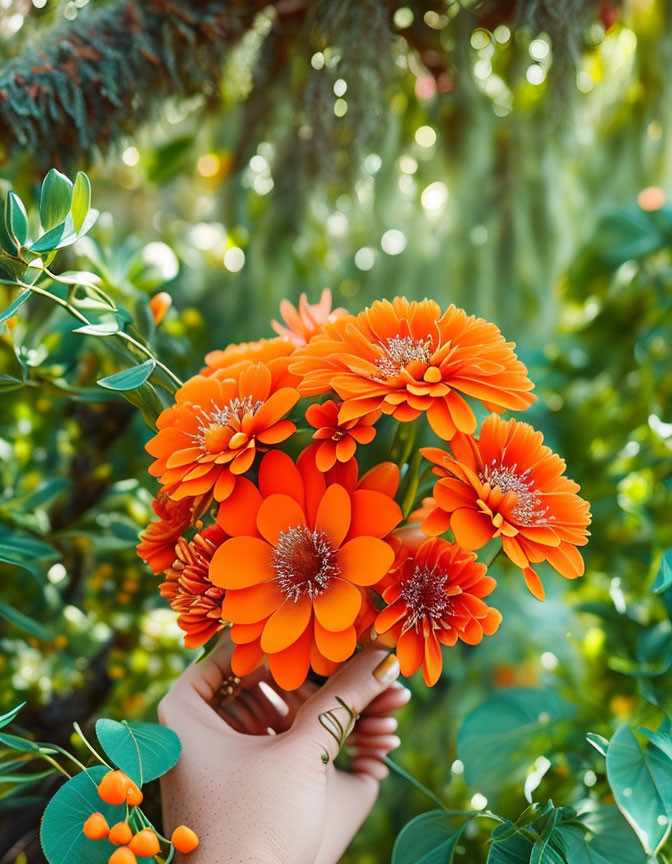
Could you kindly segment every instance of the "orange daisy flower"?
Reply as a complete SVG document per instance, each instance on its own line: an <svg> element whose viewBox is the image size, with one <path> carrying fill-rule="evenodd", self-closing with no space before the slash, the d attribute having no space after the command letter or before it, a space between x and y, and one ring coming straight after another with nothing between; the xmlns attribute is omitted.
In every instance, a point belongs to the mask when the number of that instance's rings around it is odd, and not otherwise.
<svg viewBox="0 0 672 864"><path fill-rule="evenodd" d="M315 459L319 470L325 472L332 468L337 462L346 462L355 456L357 444L367 444L374 440L376 432L374 425L381 416L381 411L376 411L339 425L338 418L340 404L330 400L320 404L311 404L306 412L306 420L317 430L313 436L314 440L321 442L316 449Z"/></svg>
<svg viewBox="0 0 672 864"><path fill-rule="evenodd" d="M175 550L173 564L165 571L165 580L159 587L161 595L170 601L171 608L179 613L177 621L179 627L185 632L184 644L188 649L202 646L216 633L224 627L221 608L224 590L210 582L208 574L211 558L226 536L219 526L215 525L200 532L189 542L183 537L179 538Z"/></svg>
<svg viewBox="0 0 672 864"><path fill-rule="evenodd" d="M199 510L201 501L196 501L192 498L184 498L179 502L171 500L163 490L151 504L158 519L151 522L140 535L140 542L136 548L137 553L141 559L147 563L155 574L161 573L172 564L175 558L175 544L196 517L194 512Z"/></svg>
<svg viewBox="0 0 672 864"><path fill-rule="evenodd" d="M484 635L493 635L501 621L501 614L482 600L496 588L496 581L486 575L486 567L476 561L476 555L440 538L418 542L403 542L382 594L386 607L376 617L375 628L381 634L391 633L396 642L396 651L402 675L409 677L421 667L425 683L432 687L440 676L442 669L441 645L454 646L458 639L472 645L479 643Z"/></svg>
<svg viewBox="0 0 672 864"><path fill-rule="evenodd" d="M426 411L432 428L439 437L449 441L456 432L474 433L477 420L462 394L480 400L489 410L500 412L507 409L524 410L534 401L526 368L515 356L513 343L506 342L496 326L451 305L444 313L434 301L411 302L398 296L392 301L377 301L357 316L342 317L325 325L325 332L316 336L290 359L290 371L299 377L301 395L314 395L334 390L343 401L338 420L343 423L380 409L400 421L413 421Z"/></svg>
<svg viewBox="0 0 672 864"><path fill-rule="evenodd" d="M288 372L289 359L296 349L294 343L283 337L269 338L256 341L229 345L225 350L215 350L208 353L205 358L206 366L201 370L200 374L207 377L216 372L226 372L225 377L237 379L244 368L261 362L268 367L278 387L296 387L299 379Z"/></svg>
<svg viewBox="0 0 672 864"><path fill-rule="evenodd" d="M401 510L390 496L368 489L347 490L343 484L329 482L306 451L295 464L288 455L276 450L266 454L260 462L257 485L241 477L232 495L220 505L216 521L229 537L213 555L209 573L212 583L226 590L222 608L223 617L232 623L231 636L235 644L231 669L240 676L250 673L267 654L271 674L285 690L297 689L304 681L311 666L319 674L328 674L355 651L358 633L355 624L361 612L366 587L375 585L386 575L395 557L391 546L384 539L402 518Z"/></svg>
<svg viewBox="0 0 672 864"><path fill-rule="evenodd" d="M525 423L490 416L483 422L479 438L461 435L455 436L451 442L452 455L434 447L421 450L424 456L436 465L435 473L442 477L435 485L433 491L436 507L424 522L423 529L429 534L439 534L450 528L458 544L469 550L479 549L493 538L502 537L503 552L522 570L529 590L540 600L544 600L544 589L531 564L546 561L560 574L571 579L583 575L584 563L577 547L586 545L590 520L589 503L576 494L581 487L564 475L565 462L543 444L543 435Z"/></svg>
<svg viewBox="0 0 672 864"><path fill-rule="evenodd" d="M272 329L281 336L291 341L294 345L299 347L308 343L312 337L323 330L325 324L347 314L347 310L343 308L332 309L332 295L330 289L324 289L319 302L313 305L309 304L305 292L300 295L298 309L285 299L280 302L280 313L286 326L274 320L272 322Z"/></svg>
<svg viewBox="0 0 672 864"><path fill-rule="evenodd" d="M156 458L149 471L161 481L171 498L176 500L212 492L217 501L224 500L233 490L237 477L251 468L257 451L285 440L297 430L294 423L284 418L300 398L295 388L278 387L269 369L261 363L244 368L237 380L225 377L225 370L208 377L196 376L184 384L176 394L176 404L162 412L157 421L158 434L146 444L147 451Z"/></svg>

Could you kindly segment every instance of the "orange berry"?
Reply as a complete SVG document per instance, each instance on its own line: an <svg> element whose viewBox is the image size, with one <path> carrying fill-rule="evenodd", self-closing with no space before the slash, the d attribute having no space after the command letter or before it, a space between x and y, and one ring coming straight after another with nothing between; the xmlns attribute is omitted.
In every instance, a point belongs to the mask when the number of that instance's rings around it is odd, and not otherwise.
<svg viewBox="0 0 672 864"><path fill-rule="evenodd" d="M97 840L105 839L108 835L110 830L107 822L102 813L97 812L90 815L83 825L83 832L88 839Z"/></svg>
<svg viewBox="0 0 672 864"><path fill-rule="evenodd" d="M132 838L129 845L130 850L138 856L143 857L152 857L156 855L160 852L160 843L155 833L148 829L143 829Z"/></svg>
<svg viewBox="0 0 672 864"><path fill-rule="evenodd" d="M122 846L129 844L133 836L132 830L131 829L127 822L119 822L111 828L108 837L109 841L115 845Z"/></svg>
<svg viewBox="0 0 672 864"><path fill-rule="evenodd" d="M139 788L134 782L129 780L129 784L127 794L127 801L130 806L135 807L139 806L143 800L143 794Z"/></svg>
<svg viewBox="0 0 672 864"><path fill-rule="evenodd" d="M184 854L190 853L198 846L199 840L194 831L186 826L181 825L174 830L171 837L171 841L176 850Z"/></svg>
<svg viewBox="0 0 672 864"><path fill-rule="evenodd" d="M127 847L123 846L114 851L108 860L108 864L137 864L137 860L135 854Z"/></svg>
<svg viewBox="0 0 672 864"><path fill-rule="evenodd" d="M155 326L158 326L165 316L172 304L172 297L166 292L160 292L153 296L149 302L150 312L151 310L154 320Z"/></svg>
<svg viewBox="0 0 672 864"><path fill-rule="evenodd" d="M111 805L118 805L126 803L129 780L123 772L118 770L114 770L109 772L103 776L98 786L98 793L102 800Z"/></svg>

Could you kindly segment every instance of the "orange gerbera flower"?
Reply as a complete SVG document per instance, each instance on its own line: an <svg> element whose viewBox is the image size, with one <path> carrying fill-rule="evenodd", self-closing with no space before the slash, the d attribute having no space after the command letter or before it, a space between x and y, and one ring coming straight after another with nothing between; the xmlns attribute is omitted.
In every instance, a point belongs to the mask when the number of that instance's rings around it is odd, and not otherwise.
<svg viewBox="0 0 672 864"><path fill-rule="evenodd" d="M433 496L437 505L422 527L429 534L438 534L450 528L458 544L467 549L477 550L493 538L502 537L503 552L522 570L529 590L539 599L545 598L541 580L529 564L548 561L554 569L567 578L580 577L584 571L584 562L577 548L586 544L590 519L589 503L576 494L581 487L564 475L565 462L543 444L543 435L525 423L490 416L483 422L479 438L461 435L455 436L451 442L452 455L434 447L421 450L424 456L439 467L434 472L443 478L434 485Z"/></svg>
<svg viewBox="0 0 672 864"><path fill-rule="evenodd" d="M302 346L309 342L312 337L323 330L325 324L347 314L347 310L343 308L332 309L332 295L330 289L324 289L319 302L313 305L309 304L305 293L300 294L298 310L286 299L281 301L280 308L280 313L287 327L274 320L272 322L273 330L281 336L290 340L296 346Z"/></svg>
<svg viewBox="0 0 672 864"><path fill-rule="evenodd" d="M330 482L317 468L308 450L294 463L288 455L276 450L265 455L260 464L257 485L241 477L232 495L220 506L216 521L230 537L217 549L210 565L210 580L227 591L222 606L223 617L232 623L231 636L236 645L231 662L235 675L249 674L268 654L269 668L277 683L289 691L302 685L311 666L319 674L328 674L355 651L358 633L355 625L362 607L365 589L379 582L386 575L395 558L392 548L384 539L402 518L401 510L390 496L368 489L348 490L342 484Z"/></svg>
<svg viewBox="0 0 672 864"><path fill-rule="evenodd" d="M211 558L226 536L219 526L215 525L201 531L189 542L183 537L179 538L174 552L174 561L165 573L166 580L160 586L160 594L170 601L171 607L179 613L177 621L179 627L185 632L184 643L186 648L197 648L204 644L223 627L221 608L224 590L210 582L208 574Z"/></svg>
<svg viewBox="0 0 672 864"><path fill-rule="evenodd" d="M499 611L486 605L482 598L490 595L496 586L495 580L486 575L486 567L476 561L476 555L439 537L421 542L403 541L382 595L387 606L376 616L375 629L382 634L390 632L396 641L396 651L402 674L408 677L422 667L423 677L427 686L433 686L440 676L442 668L441 645L454 646L458 639L472 645L480 642L484 634L493 635L502 620Z"/></svg>
<svg viewBox="0 0 672 864"><path fill-rule="evenodd" d="M311 404L306 412L306 419L317 430L313 436L314 440L321 442L316 448L316 464L320 471L326 472L338 462L346 462L355 456L357 444L368 444L374 439L376 432L374 425L381 416L381 411L371 412L363 417L354 419L341 424L337 421L340 405L332 400L319 404Z"/></svg>
<svg viewBox="0 0 672 864"><path fill-rule="evenodd" d="M284 417L298 401L299 393L295 388L277 387L270 370L263 364L256 364L244 369L237 380L225 377L225 371L206 377L198 375L184 384L176 394L176 404L162 412L157 421L158 434L146 444L147 451L156 458L149 472L158 477L170 496L175 500L211 492L218 501L224 500L233 490L237 476L245 473L252 465L257 451L285 440L296 431L295 425Z"/></svg>
<svg viewBox="0 0 672 864"><path fill-rule="evenodd" d="M295 387L299 380L288 372L289 359L296 349L295 344L288 339L280 337L268 339L263 339L253 342L232 344L223 350L215 350L208 353L205 358L206 366L201 370L200 374L207 377L216 372L226 372L225 377L237 379L243 369L258 363L262 363L268 367L278 387Z"/></svg>
<svg viewBox="0 0 672 864"><path fill-rule="evenodd" d="M159 518L151 522L140 535L140 542L136 548L137 553L141 559L147 563L155 574L162 572L172 564L175 558L175 545L180 537L196 517L195 513L202 510L203 499L184 498L178 502L173 500L162 490L152 504L153 510Z"/></svg>
<svg viewBox="0 0 672 864"><path fill-rule="evenodd" d="M290 371L299 377L301 395L314 395L334 390L343 401L338 420L343 423L380 409L400 421L413 421L426 411L432 429L444 440L450 440L456 432L473 433L476 428L476 417L461 394L478 399L491 410L499 412L507 409L524 410L534 401L526 368L513 353L514 344L506 342L496 326L451 305L444 313L434 301L411 302L398 296L392 301L378 301L355 317L347 316L325 325L325 332L316 336L290 359Z"/></svg>

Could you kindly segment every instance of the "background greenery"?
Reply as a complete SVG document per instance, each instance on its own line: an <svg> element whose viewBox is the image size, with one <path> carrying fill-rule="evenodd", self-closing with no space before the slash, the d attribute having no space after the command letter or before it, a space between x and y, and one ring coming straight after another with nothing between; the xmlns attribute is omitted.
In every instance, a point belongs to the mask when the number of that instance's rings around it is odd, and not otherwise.
<svg viewBox="0 0 672 864"><path fill-rule="evenodd" d="M672 560L652 590L663 552L672 544L672 268L672 208L643 211L636 198L645 186L671 188L670 2L629 0L623 4L529 3L530 15L516 18L514 4L309 4L277 4L246 20L215 65L147 93L154 121L141 126L142 104L119 104L109 136L76 147L78 125L54 109L55 133L21 144L15 118L27 115L16 70L29 56L26 39L50 51L52 28L86 22L86 2L1 0L0 53L8 64L0 76L0 137L2 186L34 199L45 163L66 169L86 164L101 217L89 236L59 258L59 267L94 272L107 292L130 312L161 360L183 377L197 371L207 350L266 335L281 298L332 288L336 303L356 312L378 296L432 297L495 320L529 366L540 399L525 417L542 429L592 503L594 522L585 578L572 585L549 573L544 606L527 594L518 575L502 566L497 602L505 617L498 635L475 649L453 648L440 683L431 691L413 680L414 699L401 718L402 748L395 758L455 809L492 809L515 820L531 799L584 810L615 801L602 756L584 737L589 731L610 739L620 725L657 729L670 705ZM151 517L152 484L142 446L149 434L138 411L94 382L127 364L105 341L74 333L71 319L38 297L21 307L17 325L0 331L0 562L0 713L27 699L19 725L37 738L78 747L73 720L88 730L98 716L153 720L156 703L188 660L172 613L158 597L157 581L134 555L138 531ZM41 862L37 837L40 813L57 784L50 778L27 787L0 783L7 815L0 814L0 863ZM364 864L388 860L395 837L407 820L433 806L417 791L395 777L343 861ZM486 861L490 828L476 819L458 839L455 861ZM174 306L155 332L147 301L158 289L170 292ZM1 309L14 298L13 290L0 286ZM623 849L590 860L616 862ZM94 13L104 15L114 4L99 3ZM78 81L86 100L89 77Z"/></svg>

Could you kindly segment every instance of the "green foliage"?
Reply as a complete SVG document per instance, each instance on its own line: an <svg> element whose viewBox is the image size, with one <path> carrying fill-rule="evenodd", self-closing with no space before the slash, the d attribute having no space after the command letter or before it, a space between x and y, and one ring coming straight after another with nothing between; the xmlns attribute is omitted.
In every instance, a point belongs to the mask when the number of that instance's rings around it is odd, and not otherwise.
<svg viewBox="0 0 672 864"><path fill-rule="evenodd" d="M407 824L399 834L395 842L392 857L392 864L452 864L459 839L469 819L469 814L448 812L440 810L435 810L420 815Z"/></svg>
<svg viewBox="0 0 672 864"><path fill-rule="evenodd" d="M172 730L155 724L118 722L107 719L100 719L96 724L97 737L107 756L139 786L157 778L165 773L175 765L180 757L181 749L179 738Z"/></svg>

